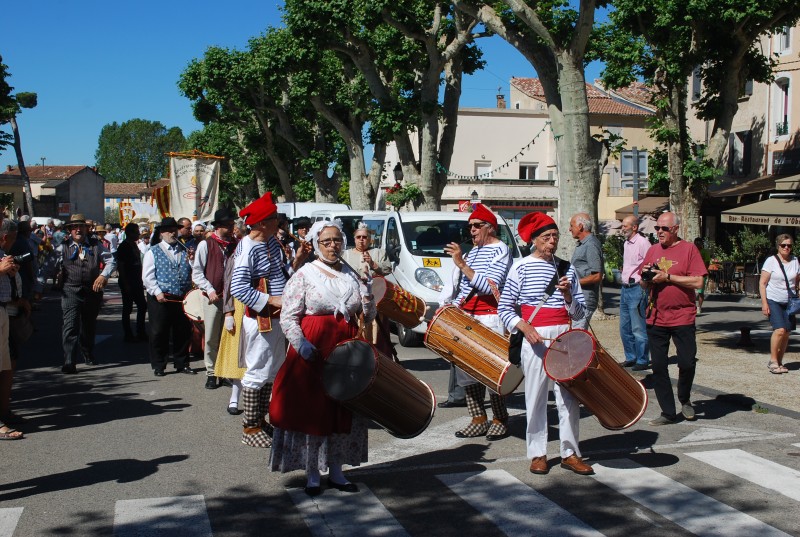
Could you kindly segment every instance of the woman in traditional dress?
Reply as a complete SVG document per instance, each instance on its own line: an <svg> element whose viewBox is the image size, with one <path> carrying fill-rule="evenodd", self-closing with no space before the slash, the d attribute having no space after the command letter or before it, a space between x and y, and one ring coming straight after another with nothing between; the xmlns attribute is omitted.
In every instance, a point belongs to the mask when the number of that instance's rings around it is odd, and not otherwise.
<svg viewBox="0 0 800 537"><path fill-rule="evenodd" d="M347 410L325 394L322 378L324 360L338 343L356 336L358 313L363 312L366 320L371 322L376 313L374 301L370 293L352 270L341 263L339 256L346 246L341 224L337 222L321 221L314 224L306 237L311 239L317 259L299 269L288 282L284 290L280 324L290 345L286 360L275 381L270 409L271 422L275 426L271 456L271 471L287 472L299 469L305 470L307 477L306 493L313 497L321 493L321 472L329 471L328 486L346 492L357 492L357 486L346 479L342 470L342 464L356 466L367 460L367 420Z"/></svg>

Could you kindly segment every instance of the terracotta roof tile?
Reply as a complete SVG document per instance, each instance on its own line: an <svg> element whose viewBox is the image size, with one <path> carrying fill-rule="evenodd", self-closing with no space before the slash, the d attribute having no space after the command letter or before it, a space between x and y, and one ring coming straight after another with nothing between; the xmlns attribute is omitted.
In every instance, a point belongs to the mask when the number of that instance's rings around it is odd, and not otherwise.
<svg viewBox="0 0 800 537"><path fill-rule="evenodd" d="M590 114L622 115L631 116L644 116L651 115L651 112L613 100L609 95L600 88L586 84L586 89ZM539 78L522 78L512 77L511 85L515 87L530 97L545 103L544 91Z"/></svg>
<svg viewBox="0 0 800 537"><path fill-rule="evenodd" d="M139 197L142 195L149 195L152 189L147 187L146 183L113 183L105 182L105 198Z"/></svg>
<svg viewBox="0 0 800 537"><path fill-rule="evenodd" d="M87 168L91 169L96 172L94 169L84 165L76 166L46 166L35 165L26 167L29 176L32 181L46 181L56 179L68 179L83 170ZM0 175L11 176L19 176L21 175L18 167L8 166L6 170Z"/></svg>

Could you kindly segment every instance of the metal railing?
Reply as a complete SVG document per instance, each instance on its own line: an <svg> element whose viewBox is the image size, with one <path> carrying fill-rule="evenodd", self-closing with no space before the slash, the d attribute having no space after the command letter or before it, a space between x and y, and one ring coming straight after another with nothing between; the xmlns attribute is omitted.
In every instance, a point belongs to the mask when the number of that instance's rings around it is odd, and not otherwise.
<svg viewBox="0 0 800 537"><path fill-rule="evenodd" d="M788 121L782 121L784 122L780 122L776 123L776 135L779 136L788 135L789 131L789 128Z"/></svg>

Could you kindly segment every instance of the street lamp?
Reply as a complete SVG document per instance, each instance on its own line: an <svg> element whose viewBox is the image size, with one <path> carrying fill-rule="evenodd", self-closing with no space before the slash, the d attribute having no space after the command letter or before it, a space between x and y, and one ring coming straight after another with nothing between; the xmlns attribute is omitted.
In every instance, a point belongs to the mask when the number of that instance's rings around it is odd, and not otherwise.
<svg viewBox="0 0 800 537"><path fill-rule="evenodd" d="M473 190L472 194L471 192L471 199L473 203L473 204L479 201L479 196L476 190Z"/></svg>
<svg viewBox="0 0 800 537"><path fill-rule="evenodd" d="M404 176L404 175L400 162L398 162L395 166L393 170L394 178L395 176L395 182L399 185L402 180Z"/></svg>

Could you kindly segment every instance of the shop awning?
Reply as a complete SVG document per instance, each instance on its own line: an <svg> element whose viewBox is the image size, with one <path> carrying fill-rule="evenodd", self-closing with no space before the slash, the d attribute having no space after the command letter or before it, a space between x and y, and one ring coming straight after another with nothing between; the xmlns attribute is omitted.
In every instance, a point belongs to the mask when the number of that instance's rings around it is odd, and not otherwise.
<svg viewBox="0 0 800 537"><path fill-rule="evenodd" d="M661 213L669 209L669 197L649 196L639 200L639 215L642 216L649 214L657 217ZM615 216L618 220L622 220L627 216L633 214L633 204L630 204L615 210Z"/></svg>
<svg viewBox="0 0 800 537"><path fill-rule="evenodd" d="M763 201L727 210L721 213L721 222L726 223L787 226L800 227L800 199L786 198L772 198Z"/></svg>

